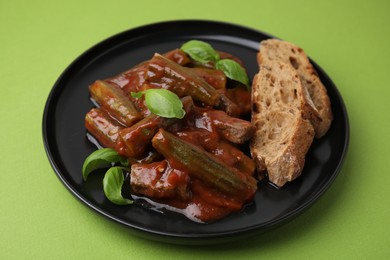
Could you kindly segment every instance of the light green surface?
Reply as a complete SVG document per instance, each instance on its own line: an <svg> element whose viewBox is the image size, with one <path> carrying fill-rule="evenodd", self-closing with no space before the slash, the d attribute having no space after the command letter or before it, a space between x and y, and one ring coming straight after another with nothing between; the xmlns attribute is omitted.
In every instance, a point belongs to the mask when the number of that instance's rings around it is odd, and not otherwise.
<svg viewBox="0 0 390 260"><path fill-rule="evenodd" d="M389 67L390 53L390 5L388 1L251 1L186 1L114 1L36 1L0 0L0 118L1 124L0 153L0 259L232 259L310 259L314 258L333 259L382 259L390 257L390 193L389 149L390 115ZM209 19L232 22L264 31L300 45L332 78L344 98L349 114L351 129L351 136L349 152L341 173L327 193L307 212L286 225L265 234L230 245L224 245L206 248L169 245L141 239L130 234L127 229L95 213L72 196L55 175L47 159L42 142L41 126L43 109L47 96L55 81L68 64L89 47L110 36L130 28L158 21L190 18Z"/></svg>

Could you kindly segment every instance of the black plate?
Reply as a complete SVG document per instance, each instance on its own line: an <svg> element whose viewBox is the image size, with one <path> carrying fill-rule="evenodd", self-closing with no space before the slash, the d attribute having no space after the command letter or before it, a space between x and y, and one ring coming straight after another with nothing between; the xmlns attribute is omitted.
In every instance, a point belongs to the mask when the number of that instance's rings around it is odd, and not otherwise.
<svg viewBox="0 0 390 260"><path fill-rule="evenodd" d="M258 70L256 59L259 41L272 37L262 32L239 26L225 23L205 21L174 21L148 25L126 31L101 42L87 51L75 60L63 73L55 84L48 98L43 117L43 136L46 152L55 172L67 188L79 199L94 210L107 217L131 228L136 234L156 240L184 244L198 244L223 242L262 232L292 219L309 207L324 193L337 176L346 154L349 138L349 127L347 113L340 94L331 80L319 66L313 63L328 90L334 114L334 120L331 128L325 137L319 140L315 140L307 156L306 164L301 177L278 191L265 181L259 182L259 189L255 196L254 201L243 210L215 223L207 224L195 223L176 213L163 214L138 205L124 206L117 206L109 202L104 196L102 188L102 174L92 174L86 183L82 181L81 169L84 159L97 148L87 140L84 124L84 116L93 106L89 99L88 85L97 79L103 79L117 74L149 58L156 52L162 53L178 47L183 43L191 39L198 39L210 42L216 49L234 54L243 60L247 67L251 79Z"/></svg>

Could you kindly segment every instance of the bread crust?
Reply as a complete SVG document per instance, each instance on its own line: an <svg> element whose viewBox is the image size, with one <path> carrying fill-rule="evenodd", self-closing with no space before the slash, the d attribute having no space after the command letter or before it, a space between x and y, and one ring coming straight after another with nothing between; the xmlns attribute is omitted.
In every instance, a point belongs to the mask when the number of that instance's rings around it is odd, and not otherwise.
<svg viewBox="0 0 390 260"><path fill-rule="evenodd" d="M267 171L270 181L281 188L285 183L293 180L301 174L305 161L305 157L314 137L314 129L310 121L305 117L310 109L304 88L297 72L290 64L278 61L262 62L260 72L254 77L252 88L252 123L256 127L256 131L250 142L250 149L252 157L255 161L260 180Z"/></svg>
<svg viewBox="0 0 390 260"><path fill-rule="evenodd" d="M331 108L331 103L327 94L327 90L319 78L317 73L308 58L303 49L291 43L276 39L268 39L260 43L260 50L257 56L257 58L259 65L272 61L280 61L291 64L296 71L297 71L303 86L308 95L311 100L309 104L312 108L308 110L308 114L303 115L311 121L315 130L315 137L320 138L325 135L329 128L333 119L333 116Z"/></svg>

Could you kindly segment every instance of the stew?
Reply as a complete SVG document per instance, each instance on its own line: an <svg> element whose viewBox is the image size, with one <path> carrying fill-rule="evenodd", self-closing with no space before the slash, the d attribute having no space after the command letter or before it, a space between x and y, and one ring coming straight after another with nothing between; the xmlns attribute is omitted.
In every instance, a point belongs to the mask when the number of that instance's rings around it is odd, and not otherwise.
<svg viewBox="0 0 390 260"><path fill-rule="evenodd" d="M150 59L118 75L107 79L95 81L89 88L91 97L97 106L86 113L85 126L89 133L104 147L115 149L120 156L127 158L129 165L129 177L124 184L137 198L143 198L151 203L183 214L193 220L200 222L211 222L222 218L233 212L238 212L252 200L257 189L257 181L254 177L255 163L247 154L247 143L254 133L254 128L248 120L250 113L250 89L245 85L226 76L224 72L215 68L215 61L199 62L181 49L176 49L162 55L156 54ZM149 89L164 89L173 92L180 100L185 113L183 118L169 118L152 113L145 100L145 96L135 97L134 93L141 93ZM233 60L242 66L242 62L235 56L218 51L218 57Z"/></svg>

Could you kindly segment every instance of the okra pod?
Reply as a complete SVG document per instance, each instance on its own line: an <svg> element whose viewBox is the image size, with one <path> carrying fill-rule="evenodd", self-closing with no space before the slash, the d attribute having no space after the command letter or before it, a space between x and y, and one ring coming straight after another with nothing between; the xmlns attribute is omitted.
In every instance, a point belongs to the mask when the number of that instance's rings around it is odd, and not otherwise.
<svg viewBox="0 0 390 260"><path fill-rule="evenodd" d="M188 68L180 66L180 65L156 53L150 61L146 74L146 81L155 86L170 90L175 93L180 97L186 96L190 96L194 99L202 102L208 105L214 106L219 104L220 100L220 93L216 91L214 87L211 86L201 78L199 77Z"/></svg>
<svg viewBox="0 0 390 260"><path fill-rule="evenodd" d="M239 171L248 175L253 176L253 175L255 171L255 161L246 155L240 150L231 144L227 142L220 141L218 144L218 149L214 151L209 151L212 152L217 157L224 161L225 162L230 166L235 168Z"/></svg>
<svg viewBox="0 0 390 260"><path fill-rule="evenodd" d="M188 129L177 133L180 138L188 142L201 147L206 151L212 154L227 165L234 168L243 173L253 176L255 168L255 163L253 159L252 159L234 145L227 141L222 140L217 136L220 134L213 130L211 131L203 129L196 129L190 130ZM206 122L210 122L210 118L204 117ZM198 121L196 124L199 126L204 124Z"/></svg>
<svg viewBox="0 0 390 260"><path fill-rule="evenodd" d="M110 117L105 111L99 108L93 108L86 114L85 119L85 125L87 130L96 138L99 143L105 147L116 149L116 143L118 139L118 132L123 128L112 119Z"/></svg>
<svg viewBox="0 0 390 260"><path fill-rule="evenodd" d="M93 83L89 88L90 92L92 98L112 116L120 122L126 126L131 126L142 118L141 114L137 111L134 105L128 97L123 93L121 89L112 84L108 82L98 80Z"/></svg>
<svg viewBox="0 0 390 260"><path fill-rule="evenodd" d="M172 118L166 118L151 114L150 115L146 117L132 126L131 127L122 129L119 133L118 149L122 155L129 157L138 159L145 155L146 152L151 143L153 136L158 132L159 128L167 128L179 120ZM194 109L194 105L191 97L187 96L182 98L183 107L187 113L189 113Z"/></svg>
<svg viewBox="0 0 390 260"><path fill-rule="evenodd" d="M153 137L152 142L153 147L166 158L168 159L173 166L188 172L190 175L199 179L224 193L239 197L246 201L252 198L257 188L256 180L251 176L242 173L228 166L201 148L181 139L170 133L162 129L160 129L158 133Z"/></svg>
<svg viewBox="0 0 390 260"><path fill-rule="evenodd" d="M133 158L140 158L145 155L146 152L154 135L158 132L159 128L164 124L162 123L168 124L168 122L174 122L174 119L167 119L151 114L135 124L131 127L122 129L119 133L118 149L121 155Z"/></svg>
<svg viewBox="0 0 390 260"><path fill-rule="evenodd" d="M123 92L127 96L129 96L131 92L138 92L140 88L141 88L145 81L145 74L147 66L147 62L144 62L131 69L112 78L106 79L105 81L112 83L113 83L121 88Z"/></svg>
<svg viewBox="0 0 390 260"><path fill-rule="evenodd" d="M220 70L205 68L197 67L199 68L189 68L189 70L195 74L200 77L210 85L214 87L216 89L225 89L227 80L225 74Z"/></svg>
<svg viewBox="0 0 390 260"><path fill-rule="evenodd" d="M179 49L175 49L171 51L170 51L167 53L163 54L163 56L170 60L171 60L182 66L184 66L190 62L190 58L188 57L186 53Z"/></svg>
<svg viewBox="0 0 390 260"><path fill-rule="evenodd" d="M138 92L140 88L141 88L145 81L145 74L149 61L144 61L128 70L113 77L104 80L113 83L117 85L127 94L133 92ZM174 61L182 66L184 66L190 62L190 60L186 53L185 53L179 49L175 49L168 52L163 55L163 56L170 60Z"/></svg>

